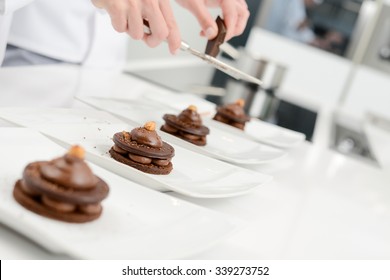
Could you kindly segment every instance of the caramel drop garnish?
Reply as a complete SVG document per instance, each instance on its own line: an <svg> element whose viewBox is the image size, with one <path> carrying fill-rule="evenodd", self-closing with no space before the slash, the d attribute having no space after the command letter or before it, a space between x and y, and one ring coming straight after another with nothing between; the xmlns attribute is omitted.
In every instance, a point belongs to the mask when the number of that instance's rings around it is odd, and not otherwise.
<svg viewBox="0 0 390 280"><path fill-rule="evenodd" d="M78 145L75 145L71 147L68 152L68 155L76 157L82 159L84 159L85 155L85 149Z"/></svg>
<svg viewBox="0 0 390 280"><path fill-rule="evenodd" d="M197 107L195 105L191 105L187 108L190 110L196 112L197 111Z"/></svg>
<svg viewBox="0 0 390 280"><path fill-rule="evenodd" d="M238 99L236 102L236 104L240 106L240 107L244 107L245 103L246 102L242 99Z"/></svg>
<svg viewBox="0 0 390 280"><path fill-rule="evenodd" d="M152 121L145 123L144 128L149 131L154 131L156 127L156 123Z"/></svg>

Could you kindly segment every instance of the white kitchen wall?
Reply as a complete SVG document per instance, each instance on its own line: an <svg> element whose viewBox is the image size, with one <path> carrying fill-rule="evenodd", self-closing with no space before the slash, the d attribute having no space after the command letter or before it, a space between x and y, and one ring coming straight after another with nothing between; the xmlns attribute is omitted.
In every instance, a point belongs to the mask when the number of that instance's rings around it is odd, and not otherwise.
<svg viewBox="0 0 390 280"><path fill-rule="evenodd" d="M351 67L351 61L315 48L286 38L259 28L253 28L247 44L247 50L255 55L287 66L288 70L280 92L284 98L310 109L318 109L324 106L335 106L339 99Z"/></svg>
<svg viewBox="0 0 390 280"><path fill-rule="evenodd" d="M366 66L359 66L348 94L343 109L344 111L349 112L360 119L368 112L380 115L390 120L390 73L386 73Z"/></svg>

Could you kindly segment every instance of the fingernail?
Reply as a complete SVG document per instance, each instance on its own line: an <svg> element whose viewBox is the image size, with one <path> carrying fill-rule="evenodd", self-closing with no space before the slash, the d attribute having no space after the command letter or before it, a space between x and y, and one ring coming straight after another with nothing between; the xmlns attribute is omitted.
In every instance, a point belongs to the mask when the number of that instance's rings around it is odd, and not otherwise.
<svg viewBox="0 0 390 280"><path fill-rule="evenodd" d="M175 51L174 49L173 55L177 55L179 53L180 49L176 49Z"/></svg>
<svg viewBox="0 0 390 280"><path fill-rule="evenodd" d="M208 27L210 28L207 28L205 34L207 38L211 39L215 37L216 33L216 32L212 27Z"/></svg>

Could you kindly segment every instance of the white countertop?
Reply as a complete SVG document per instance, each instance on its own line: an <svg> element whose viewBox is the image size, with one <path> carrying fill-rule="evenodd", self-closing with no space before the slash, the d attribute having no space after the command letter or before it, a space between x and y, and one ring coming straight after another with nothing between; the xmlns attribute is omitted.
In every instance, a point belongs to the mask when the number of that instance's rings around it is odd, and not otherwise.
<svg viewBox="0 0 390 280"><path fill-rule="evenodd" d="M250 168L275 176L273 182L246 195L238 197L219 199L196 199L173 194L169 194L246 222L247 226L227 239L222 241L208 250L191 257L196 259L390 259L390 174L383 170L336 153L318 144L304 143L290 151L284 159ZM58 107L83 106L72 99L72 95L117 96L123 94L130 94L145 90L164 90L131 77L117 74L83 70L69 66L51 66L47 67L16 68L0 69L0 106L41 106ZM0 225L0 259L41 259L62 258L45 251L3 225ZM0 121L0 126L10 125Z"/></svg>

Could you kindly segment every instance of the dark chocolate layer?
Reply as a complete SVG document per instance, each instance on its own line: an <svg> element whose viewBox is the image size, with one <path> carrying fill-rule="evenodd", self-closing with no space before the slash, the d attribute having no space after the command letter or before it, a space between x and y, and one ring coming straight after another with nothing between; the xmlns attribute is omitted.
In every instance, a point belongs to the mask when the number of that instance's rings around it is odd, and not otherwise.
<svg viewBox="0 0 390 280"><path fill-rule="evenodd" d="M81 190L66 188L57 184L51 182L44 179L39 171L41 165L48 163L44 161L39 162L35 162L28 164L24 170L23 174L23 178L28 186L34 191L47 196L53 199L64 202L81 205L98 203L107 197L109 190L108 186L103 180L96 176L97 185L94 188L85 190Z"/></svg>
<svg viewBox="0 0 390 280"><path fill-rule="evenodd" d="M146 173L158 175L164 175L168 174L172 171L173 167L171 161L168 165L164 166L159 166L152 163L150 164L142 164L134 161L130 159L127 155L123 155L117 152L112 148L109 151L109 152L113 159L127 165Z"/></svg>
<svg viewBox="0 0 390 280"><path fill-rule="evenodd" d="M185 134L181 133L183 132L179 130L175 132L170 131L165 129L163 125L160 129L161 130L165 132L180 138L182 139L198 146L205 146L207 143L206 136L201 136L190 134L189 136ZM190 135L197 136L193 138Z"/></svg>
<svg viewBox="0 0 390 280"><path fill-rule="evenodd" d="M170 114L164 114L163 118L169 125L178 129L186 132L192 134L200 136L205 136L209 134L210 133L209 128L203 125L198 126L191 123L181 121L176 115Z"/></svg>
<svg viewBox="0 0 390 280"><path fill-rule="evenodd" d="M231 112L230 108L228 109L227 109L223 106L221 106L217 108L217 114L219 114L225 118L229 119L235 122L244 123L250 120L250 117L248 116L244 113L235 115Z"/></svg>
<svg viewBox="0 0 390 280"><path fill-rule="evenodd" d="M48 206L43 205L40 199L31 197L25 193L23 191L21 187L21 180L18 180L15 185L13 192L14 197L17 202L27 209L39 215L45 216L45 217L63 221L73 223L83 223L92 221L100 217L102 211L100 208L100 212L92 214L87 214L83 212L79 211L69 212L69 213L54 211L56 210L46 207Z"/></svg>
<svg viewBox="0 0 390 280"><path fill-rule="evenodd" d="M162 143L162 147L158 148L152 147L137 143L136 141L132 141L131 139L125 138L122 132L119 132L114 134L113 140L116 145L120 148L133 154L154 158L161 159L172 158L174 155L174 149L172 146L165 142Z"/></svg>

